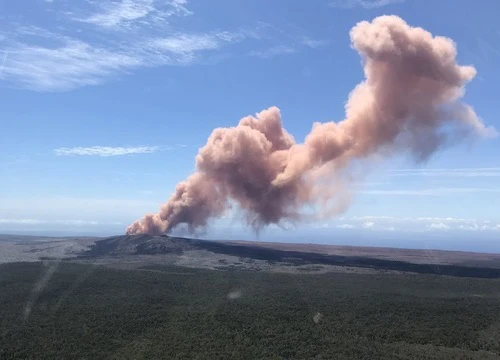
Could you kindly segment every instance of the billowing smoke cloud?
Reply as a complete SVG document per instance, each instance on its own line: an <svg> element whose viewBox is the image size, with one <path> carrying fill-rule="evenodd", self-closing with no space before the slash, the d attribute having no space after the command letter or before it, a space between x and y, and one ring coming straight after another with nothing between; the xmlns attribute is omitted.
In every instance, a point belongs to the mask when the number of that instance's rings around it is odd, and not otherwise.
<svg viewBox="0 0 500 360"><path fill-rule="evenodd" d="M157 214L148 215L128 227L127 234L147 233L156 234L168 232L180 224L186 224L191 231L206 225L209 219L223 214L229 206L230 198L247 214L249 224L255 228L285 220L301 220L304 205L325 203L329 199L342 196L347 189L337 185L352 163L361 160L367 160L374 155L389 156L396 152L409 152L418 161L425 160L438 149L468 135L490 136L497 134L494 129L485 127L471 107L461 102L465 85L477 75L473 66L457 66L455 45L451 39L435 36L420 28L410 27L398 16L380 16L371 22L361 21L350 32L352 47L359 52L364 64L365 81L356 86L349 96L345 109L347 117L342 122L314 123L303 144L298 144L282 125L279 109L272 107L257 114L242 119L236 127L215 129L196 158L197 171L177 186L173 195ZM343 204L336 204L333 209L340 212Z"/></svg>

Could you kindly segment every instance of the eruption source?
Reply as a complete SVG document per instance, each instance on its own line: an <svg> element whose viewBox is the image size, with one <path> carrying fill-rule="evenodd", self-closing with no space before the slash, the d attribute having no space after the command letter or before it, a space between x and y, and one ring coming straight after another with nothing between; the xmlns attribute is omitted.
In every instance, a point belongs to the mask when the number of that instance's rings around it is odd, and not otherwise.
<svg viewBox="0 0 500 360"><path fill-rule="evenodd" d="M471 107L461 102L465 85L477 75L474 66L457 66L455 43L448 38L435 36L420 28L412 27L396 16L380 16L371 22L363 21L352 28L350 35L352 46L363 59L365 80L353 89L345 106L346 118L339 122L314 123L303 144L296 143L293 137L283 128L279 108L272 107L257 114L243 118L236 127L215 129L196 157L196 172L177 185L174 193L157 214L149 214L128 227L127 234L158 234L167 233L179 224L186 224L191 232L206 225L209 219L223 214L230 206L229 199L247 214L249 224L257 229L267 224L299 220L304 216L301 212L305 205L324 204L336 197L343 197L347 189L338 185L350 165L360 160L367 160L374 155L389 156L393 153L408 152L418 161L424 161L439 148L468 135L496 135L496 130L484 126ZM338 202L329 212L340 211L343 205Z"/></svg>

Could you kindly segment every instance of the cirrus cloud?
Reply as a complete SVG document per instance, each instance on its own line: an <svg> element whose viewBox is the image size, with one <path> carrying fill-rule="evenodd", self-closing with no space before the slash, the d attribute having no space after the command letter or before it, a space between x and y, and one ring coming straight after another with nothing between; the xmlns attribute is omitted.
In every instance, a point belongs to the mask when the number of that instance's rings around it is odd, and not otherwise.
<svg viewBox="0 0 500 360"><path fill-rule="evenodd" d="M159 151L161 147L155 146L124 147L94 146L92 147L84 147L62 148L55 149L54 153L59 156L70 156L74 155L81 156L98 156L103 157L120 156L134 154L144 154L153 153Z"/></svg>
<svg viewBox="0 0 500 360"><path fill-rule="evenodd" d="M383 7L389 5L400 3L404 2L406 0L336 0L328 4L332 7L342 8L349 9L355 8L372 9Z"/></svg>
<svg viewBox="0 0 500 360"><path fill-rule="evenodd" d="M4 50L0 59L0 81L12 86L42 92L68 91L84 86L93 86L130 74L142 68L187 65L210 62L214 63L230 57L236 52L240 51L244 54L270 58L279 54L292 54L302 49L315 49L326 43L316 40L299 31L295 35L264 23L250 24L244 28L192 30L181 19L194 14L188 7L188 0L106 0L100 1L76 0L69 2L54 2L44 13L43 22L37 20L29 24L17 21L6 21L0 24L0 46ZM243 42L252 49L262 48L263 39L266 43L264 51L236 50L230 46ZM5 19L23 19L23 9L7 14Z"/></svg>

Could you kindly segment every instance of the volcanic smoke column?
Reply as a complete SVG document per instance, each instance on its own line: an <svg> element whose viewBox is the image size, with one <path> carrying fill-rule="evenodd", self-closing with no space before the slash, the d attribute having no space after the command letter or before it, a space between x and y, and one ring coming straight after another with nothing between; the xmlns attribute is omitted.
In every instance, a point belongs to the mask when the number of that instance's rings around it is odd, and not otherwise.
<svg viewBox="0 0 500 360"><path fill-rule="evenodd" d="M197 171L177 186L174 193L157 214L149 214L128 227L127 234L160 234L168 232L180 224L186 224L191 231L206 225L209 219L221 215L229 206L230 198L247 214L249 224L255 228L285 220L298 220L302 219L301 210L304 205L321 203L349 189L331 185L325 188L325 184L336 184L354 161L369 160L372 155L390 156L395 152L408 152L418 161L426 160L438 149L470 135L496 136L495 129L485 127L471 107L461 102L465 85L477 75L473 66L457 66L455 45L451 39L435 36L420 28L410 27L398 16L380 16L371 22L361 21L350 32L352 47L357 50L363 60L365 80L354 88L345 107L346 119L340 122L314 123L311 131L302 144L298 144L282 125L279 109L272 107L257 114L242 119L236 127L215 129L196 158Z"/></svg>

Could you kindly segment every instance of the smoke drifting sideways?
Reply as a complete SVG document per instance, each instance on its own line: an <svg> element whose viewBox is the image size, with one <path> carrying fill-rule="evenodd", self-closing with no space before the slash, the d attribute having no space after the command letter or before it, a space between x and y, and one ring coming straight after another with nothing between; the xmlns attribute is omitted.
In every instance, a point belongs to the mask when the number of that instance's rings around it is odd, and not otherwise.
<svg viewBox="0 0 500 360"><path fill-rule="evenodd" d="M456 62L456 47L451 39L435 36L421 28L410 26L397 16L380 16L370 22L362 21L350 30L351 45L361 56L364 68L365 80L353 89L345 106L346 119L339 122L315 123L303 143L296 143L294 139L283 127L279 109L272 107L257 114L243 118L236 127L215 129L196 157L196 172L177 185L174 193L157 214L149 214L126 229L127 234L164 234L183 223L192 232L204 227L211 218L221 216L234 202L246 214L249 225L256 229L285 221L295 222L304 219L304 206L323 204L328 208L320 210L335 214L349 204L332 204L328 200L339 198L342 203L350 188L342 185L342 177L353 163L370 160L373 155L388 157L395 153L409 152L417 161L426 161L436 150L469 136L497 136L496 130L483 124L471 107L461 101L464 94L464 86L476 76L476 69L471 66L459 66Z"/></svg>

